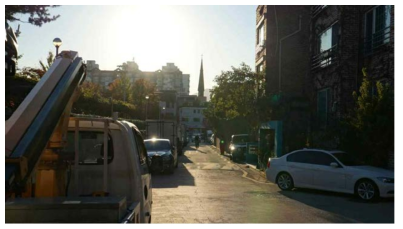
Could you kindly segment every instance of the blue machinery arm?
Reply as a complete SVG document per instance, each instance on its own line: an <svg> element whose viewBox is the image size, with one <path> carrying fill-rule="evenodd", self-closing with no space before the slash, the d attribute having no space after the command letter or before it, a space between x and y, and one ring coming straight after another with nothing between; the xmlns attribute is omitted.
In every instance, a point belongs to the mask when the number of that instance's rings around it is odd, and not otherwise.
<svg viewBox="0 0 403 229"><path fill-rule="evenodd" d="M33 117L31 122L27 124L27 128L21 131L21 136L17 138L15 145L11 148L6 148L8 155L6 153L5 176L5 180L6 192L12 192L17 193L21 191L34 170L40 159L41 155L47 144L61 117L66 110L66 107L74 95L78 86L84 81L86 71L82 59L74 52L62 52L58 58L69 59L69 63L65 67L55 66L53 69L55 73L59 68L62 75L58 81L50 91L48 96L37 110L31 114ZM7 131L6 127L6 143L16 131ZM36 91L40 93L40 87L39 82L35 87L39 87ZM23 112L31 112L28 109ZM31 96L29 94L27 98Z"/></svg>

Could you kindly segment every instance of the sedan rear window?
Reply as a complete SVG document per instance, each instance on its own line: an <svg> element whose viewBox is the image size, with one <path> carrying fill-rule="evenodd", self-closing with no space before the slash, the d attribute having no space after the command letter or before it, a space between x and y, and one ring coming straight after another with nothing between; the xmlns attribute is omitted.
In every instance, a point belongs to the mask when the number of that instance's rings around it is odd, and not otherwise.
<svg viewBox="0 0 403 229"><path fill-rule="evenodd" d="M167 141L161 141L155 140L157 141L145 141L145 146L147 150L148 151L165 150L171 150L171 147L169 142Z"/></svg>

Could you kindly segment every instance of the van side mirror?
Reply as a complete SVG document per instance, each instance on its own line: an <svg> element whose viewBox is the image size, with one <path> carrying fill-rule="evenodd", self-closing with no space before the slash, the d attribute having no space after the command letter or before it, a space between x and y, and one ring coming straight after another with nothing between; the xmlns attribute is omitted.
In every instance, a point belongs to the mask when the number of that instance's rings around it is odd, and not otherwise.
<svg viewBox="0 0 403 229"><path fill-rule="evenodd" d="M330 166L334 168L338 168L339 167L338 163L334 162L330 163Z"/></svg>

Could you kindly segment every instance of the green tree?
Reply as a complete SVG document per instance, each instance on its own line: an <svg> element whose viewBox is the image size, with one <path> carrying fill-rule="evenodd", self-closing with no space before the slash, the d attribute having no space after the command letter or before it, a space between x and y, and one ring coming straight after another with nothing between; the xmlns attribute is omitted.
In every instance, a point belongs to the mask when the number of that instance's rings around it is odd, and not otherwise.
<svg viewBox="0 0 403 229"><path fill-rule="evenodd" d="M60 15L53 15L53 16L49 13L49 9L57 7L58 6L52 5L5 5L5 20L10 22L17 21L23 22L25 23L29 23L36 26L41 26L45 23L48 23L54 21L60 17ZM21 20L21 16L27 14L29 15L28 20L29 21L25 21Z"/></svg>
<svg viewBox="0 0 403 229"><path fill-rule="evenodd" d="M126 102L131 100L130 96L131 96L130 90L131 92L132 85L129 78L124 73L120 73L118 78L113 81L109 86L109 94L110 92L112 98L117 100L121 100L125 102Z"/></svg>
<svg viewBox="0 0 403 229"><path fill-rule="evenodd" d="M104 91L103 87L99 84L91 82L84 82L80 87L81 94L87 97L103 97Z"/></svg>
<svg viewBox="0 0 403 229"><path fill-rule="evenodd" d="M53 64L55 57L54 59L54 55L50 50L46 59L46 64L41 60L39 60L39 65L40 63L41 69L45 72L47 72L52 64Z"/></svg>
<svg viewBox="0 0 403 229"><path fill-rule="evenodd" d="M215 78L217 86L212 89L212 97L210 102L204 113L209 123L217 134L217 135L228 139L229 135L233 134L249 132L256 132L259 122L257 105L258 97L257 88L260 81L260 75L252 72L250 67L243 63L238 68L232 67L232 70L223 72Z"/></svg>
<svg viewBox="0 0 403 229"><path fill-rule="evenodd" d="M146 110L144 109L148 109L148 111L154 110L154 109L158 104L158 98L155 93L156 92L156 88L154 84L149 81L145 79L137 79L133 84L131 90L131 102L137 107L143 111L142 113L142 117L146 118L145 116ZM147 116L151 117L150 114L149 112ZM147 101L146 96L149 96L148 100Z"/></svg>
<svg viewBox="0 0 403 229"><path fill-rule="evenodd" d="M341 135L341 147L355 154L360 160L375 166L387 167L389 153L394 152L394 91L392 87L378 82L375 83L369 76L364 76L362 84L359 90L359 95L356 91L352 94L356 102L356 106L352 115L344 121Z"/></svg>

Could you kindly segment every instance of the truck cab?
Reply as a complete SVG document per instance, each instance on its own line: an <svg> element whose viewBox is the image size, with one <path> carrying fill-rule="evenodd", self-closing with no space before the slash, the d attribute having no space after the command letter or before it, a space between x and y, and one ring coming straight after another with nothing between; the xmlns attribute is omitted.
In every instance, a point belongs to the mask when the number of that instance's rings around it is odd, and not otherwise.
<svg viewBox="0 0 403 229"><path fill-rule="evenodd" d="M6 189L5 218L6 223L151 223L152 197L152 188L146 149L141 133L134 124L114 118L99 118L71 114L71 107L79 95L79 88L86 76L85 66L76 51L63 51L56 59L54 63L13 114L6 122L5 189Z"/></svg>

